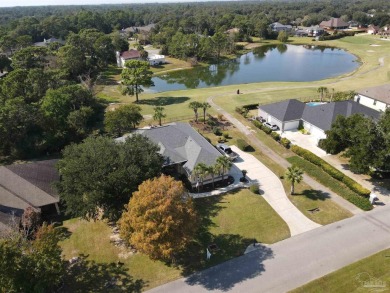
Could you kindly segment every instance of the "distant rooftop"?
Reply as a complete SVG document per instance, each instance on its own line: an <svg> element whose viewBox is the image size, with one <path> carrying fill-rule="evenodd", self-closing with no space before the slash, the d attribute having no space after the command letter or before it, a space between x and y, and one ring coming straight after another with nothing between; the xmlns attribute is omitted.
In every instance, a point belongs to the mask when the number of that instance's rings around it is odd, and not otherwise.
<svg viewBox="0 0 390 293"><path fill-rule="evenodd" d="M389 105L390 105L390 84L387 84L379 86L366 88L361 90L357 91L357 93L367 97L369 97L376 100L381 101Z"/></svg>

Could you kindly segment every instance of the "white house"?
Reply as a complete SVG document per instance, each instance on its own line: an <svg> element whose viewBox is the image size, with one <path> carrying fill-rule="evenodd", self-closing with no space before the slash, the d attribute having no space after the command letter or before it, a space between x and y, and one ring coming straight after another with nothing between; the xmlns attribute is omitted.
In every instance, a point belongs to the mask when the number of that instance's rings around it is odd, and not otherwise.
<svg viewBox="0 0 390 293"><path fill-rule="evenodd" d="M306 104L294 99L284 101L266 105L259 106L259 116L262 116L269 123L277 125L282 131L295 130L301 126L309 132L317 141L326 138L326 131L331 129L331 125L336 119L339 114L346 117L359 113L377 120L380 116L380 112L362 105L354 101L347 100L349 101L334 102L317 105Z"/></svg>
<svg viewBox="0 0 390 293"><path fill-rule="evenodd" d="M282 31L290 32L292 30L292 26L290 25L284 25L280 23L276 22L270 25L270 27L272 30L273 31L279 32Z"/></svg>
<svg viewBox="0 0 390 293"><path fill-rule="evenodd" d="M358 91L354 98L354 101L360 104L378 111L385 111L390 105L390 84L385 84L385 85L367 88L362 90Z"/></svg>
<svg viewBox="0 0 390 293"><path fill-rule="evenodd" d="M141 56L139 51L132 49L128 50L130 51L126 51L120 52L118 51L116 52L117 66L123 68L126 61L131 60L140 60Z"/></svg>
<svg viewBox="0 0 390 293"><path fill-rule="evenodd" d="M148 57L149 64L153 66L156 65L162 64L165 63L165 55L152 55Z"/></svg>
<svg viewBox="0 0 390 293"><path fill-rule="evenodd" d="M379 32L380 28L378 26L370 25L369 25L367 29L367 33L370 34L377 34Z"/></svg>

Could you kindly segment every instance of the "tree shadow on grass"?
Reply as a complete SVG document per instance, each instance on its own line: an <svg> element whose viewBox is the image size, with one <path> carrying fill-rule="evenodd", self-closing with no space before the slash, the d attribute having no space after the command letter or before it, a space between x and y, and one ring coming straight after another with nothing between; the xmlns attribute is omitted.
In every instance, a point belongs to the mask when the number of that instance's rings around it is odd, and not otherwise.
<svg viewBox="0 0 390 293"><path fill-rule="evenodd" d="M224 207L220 205L226 199L222 196L214 196L195 200L195 204L200 218L199 223L199 229L194 241L182 252L179 254L178 263L182 268L184 276L189 276L186 281L189 284L194 285L199 284L210 290L216 289L223 290L228 290L238 283L246 279L255 277L265 270L261 261L272 257L272 250L262 245L258 251L251 253L251 257L243 255L248 245L252 244L254 239L246 238L236 234L214 234L209 231L216 225L213 219ZM206 250L212 243L217 247L212 253L211 259L207 260Z"/></svg>
<svg viewBox="0 0 390 293"><path fill-rule="evenodd" d="M143 280L134 280L127 272L122 263L98 263L88 260L86 255L80 255L78 259L73 263L68 265L67 271L64 280L64 285L57 291L61 293L66 293L103 292L141 292L145 284Z"/></svg>
<svg viewBox="0 0 390 293"><path fill-rule="evenodd" d="M191 98L187 97L155 97L157 98L149 99L142 99L137 103L140 104L156 106L166 106L170 105L183 103L189 100Z"/></svg>
<svg viewBox="0 0 390 293"><path fill-rule="evenodd" d="M273 254L272 250L267 246L261 245L258 250L252 252L237 258L228 261L192 275L187 278L185 282L190 285L200 285L209 290L218 290L227 291L233 288L235 284L237 284L245 280L254 278L260 275L265 269L263 264L264 260L272 258Z"/></svg>
<svg viewBox="0 0 390 293"><path fill-rule="evenodd" d="M301 195L307 197L308 199L315 200L313 201L319 200L323 201L330 198L329 194L325 192L319 190L307 189L298 194L296 195Z"/></svg>

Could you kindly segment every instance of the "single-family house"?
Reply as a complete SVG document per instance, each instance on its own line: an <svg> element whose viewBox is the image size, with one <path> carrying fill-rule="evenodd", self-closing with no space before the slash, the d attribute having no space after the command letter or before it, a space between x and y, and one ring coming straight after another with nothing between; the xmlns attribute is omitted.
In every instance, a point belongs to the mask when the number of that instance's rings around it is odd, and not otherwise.
<svg viewBox="0 0 390 293"><path fill-rule="evenodd" d="M360 104L378 111L385 111L390 105L390 84L387 84L379 86L373 87L358 90L354 98L354 101Z"/></svg>
<svg viewBox="0 0 390 293"><path fill-rule="evenodd" d="M318 26L312 26L307 28L306 30L308 34L308 36L314 37L323 35L325 31L323 28L317 25Z"/></svg>
<svg viewBox="0 0 390 293"><path fill-rule="evenodd" d="M280 131L295 130L300 126L307 130L307 131L318 140L326 138L325 131L330 130L332 124L339 114L346 117L359 113L377 120L380 116L380 112L350 100L346 101L325 103L313 106L312 104L306 104L294 99L271 104L259 106L259 116L261 116L272 124L276 124L282 130Z"/></svg>
<svg viewBox="0 0 390 293"><path fill-rule="evenodd" d="M331 19L326 21L322 21L319 25L321 27L325 29L334 30L347 29L349 26L349 24L341 19L342 18L331 18Z"/></svg>
<svg viewBox="0 0 390 293"><path fill-rule="evenodd" d="M263 117L269 123L277 125L282 132L285 131L297 129L299 127L302 116L305 106L305 104L295 99L292 99L274 103L260 106L258 112L259 116Z"/></svg>
<svg viewBox="0 0 390 293"><path fill-rule="evenodd" d="M285 25L278 22L277 22L270 24L270 27L272 31L278 32L282 31L289 32L292 30L292 26L290 25Z"/></svg>
<svg viewBox="0 0 390 293"><path fill-rule="evenodd" d="M193 173L195 166L199 163L203 163L209 166L216 163L217 158L221 156L221 153L202 136L187 123L180 123L178 122L158 127L138 130L135 132L146 136L160 147L160 154L165 158L163 168L167 171L177 174L181 174L186 176L194 188L199 180ZM212 180L211 175L203 179L203 184L210 183ZM124 141L128 135L116 139L116 141ZM217 181L221 180L222 176L215 176L214 180Z"/></svg>
<svg viewBox="0 0 390 293"><path fill-rule="evenodd" d="M165 59L165 55L161 55L153 54L148 57L149 64L153 66L163 64L166 62Z"/></svg>
<svg viewBox="0 0 390 293"><path fill-rule="evenodd" d="M53 185L60 179L57 169L55 167L57 160L46 160L29 163L9 165L0 167L0 230L8 225L12 217L20 217L25 209L29 207L41 212L43 216L55 213L59 213L59 209L58 205L59 199L58 193Z"/></svg>
<svg viewBox="0 0 390 293"><path fill-rule="evenodd" d="M131 50L120 52L118 51L116 52L117 66L123 68L124 66L126 61L131 60L140 60L141 56L140 52L138 50L130 49Z"/></svg>
<svg viewBox="0 0 390 293"><path fill-rule="evenodd" d="M369 25L367 29L367 33L370 34L377 34L379 32L380 28L377 26L373 25Z"/></svg>
<svg viewBox="0 0 390 293"><path fill-rule="evenodd" d="M53 43L57 43L62 46L65 45L65 41L60 39L55 38L51 37L53 38L45 39L44 38L43 42L38 42L34 43L34 46L42 47L46 47Z"/></svg>

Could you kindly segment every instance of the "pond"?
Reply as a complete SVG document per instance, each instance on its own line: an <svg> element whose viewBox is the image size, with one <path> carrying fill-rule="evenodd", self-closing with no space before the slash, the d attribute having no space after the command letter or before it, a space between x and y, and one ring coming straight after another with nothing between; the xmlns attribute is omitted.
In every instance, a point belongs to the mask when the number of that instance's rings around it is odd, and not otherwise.
<svg viewBox="0 0 390 293"><path fill-rule="evenodd" d="M155 86L145 90L148 92L158 92L210 87L238 84L272 81L287 81L298 82L319 80L337 76L350 72L356 69L359 65L355 56L341 49L320 46L300 45L291 45L281 44L279 45L269 45L256 48L252 51L233 60L225 61L219 64L214 64L207 67L198 67L188 70L175 71L159 76L153 78Z"/></svg>

